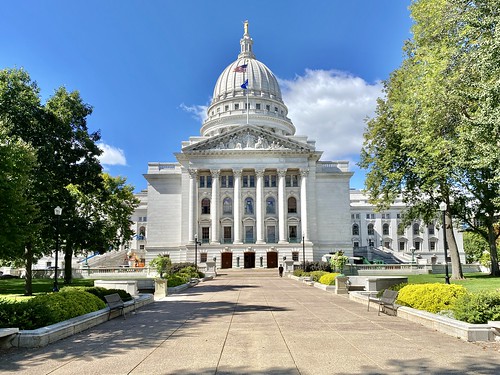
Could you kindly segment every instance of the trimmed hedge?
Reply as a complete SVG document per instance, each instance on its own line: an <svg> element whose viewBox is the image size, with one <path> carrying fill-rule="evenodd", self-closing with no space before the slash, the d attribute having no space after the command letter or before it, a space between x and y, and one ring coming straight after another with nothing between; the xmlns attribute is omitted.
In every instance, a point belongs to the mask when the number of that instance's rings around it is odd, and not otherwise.
<svg viewBox="0 0 500 375"><path fill-rule="evenodd" d="M13 327L23 330L28 330L35 329L53 324L95 311L105 308L105 303L94 295L84 291L68 289L59 292L36 296L26 301L12 301L0 300L0 320L2 328Z"/></svg>
<svg viewBox="0 0 500 375"><path fill-rule="evenodd" d="M433 313L437 313L444 310L451 310L459 297L464 296L467 292L463 286L452 284L452 285L437 283L433 283L431 284L412 284L404 286L399 292L397 303L417 309L427 311Z"/></svg>
<svg viewBox="0 0 500 375"><path fill-rule="evenodd" d="M482 291L484 292L472 293L468 293L460 297L459 297L452 310L454 315L454 318L468 323L477 324L483 324L489 321L496 321L500 320L500 291Z"/></svg>
<svg viewBox="0 0 500 375"><path fill-rule="evenodd" d="M116 293L120 295L121 299L124 301L128 301L134 299L129 293L124 290L120 289L109 289L102 287L93 287L65 287L61 288L61 291L72 290L78 290L87 292L92 294L96 296L104 302L106 302L104 296Z"/></svg>
<svg viewBox="0 0 500 375"><path fill-rule="evenodd" d="M328 273L320 277L319 282L320 283L326 285L335 285L335 280L339 273Z"/></svg>

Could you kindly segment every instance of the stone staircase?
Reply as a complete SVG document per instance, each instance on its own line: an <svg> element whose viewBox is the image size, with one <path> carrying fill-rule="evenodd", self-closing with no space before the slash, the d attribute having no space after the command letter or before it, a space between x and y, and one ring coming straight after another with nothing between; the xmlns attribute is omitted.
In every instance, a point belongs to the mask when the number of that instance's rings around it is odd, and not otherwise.
<svg viewBox="0 0 500 375"><path fill-rule="evenodd" d="M128 264L124 261L127 255L127 250L110 251L104 254L96 256L88 260L88 266L92 268L103 267L117 267Z"/></svg>

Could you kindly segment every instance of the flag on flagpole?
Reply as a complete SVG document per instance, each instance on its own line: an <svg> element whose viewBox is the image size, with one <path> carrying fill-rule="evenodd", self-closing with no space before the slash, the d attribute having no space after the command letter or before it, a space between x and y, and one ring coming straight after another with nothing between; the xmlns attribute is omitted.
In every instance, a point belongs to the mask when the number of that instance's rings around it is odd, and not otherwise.
<svg viewBox="0 0 500 375"><path fill-rule="evenodd" d="M247 68L247 64L243 64L245 65L238 66L234 69L234 73L235 72L245 73Z"/></svg>
<svg viewBox="0 0 500 375"><path fill-rule="evenodd" d="M244 80L246 81L241 85L241 88L246 90L248 87L248 79Z"/></svg>

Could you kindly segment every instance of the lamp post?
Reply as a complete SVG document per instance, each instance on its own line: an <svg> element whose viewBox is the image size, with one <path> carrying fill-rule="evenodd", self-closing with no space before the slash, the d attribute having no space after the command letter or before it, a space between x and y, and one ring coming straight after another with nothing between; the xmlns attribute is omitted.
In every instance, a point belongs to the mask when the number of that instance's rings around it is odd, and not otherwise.
<svg viewBox="0 0 500 375"><path fill-rule="evenodd" d="M201 247L201 242L198 241L198 236L199 235L195 234L195 264L195 269L198 270L197 265L197 250L199 244Z"/></svg>
<svg viewBox="0 0 500 375"><path fill-rule="evenodd" d="M59 241L59 227L60 217L62 213L62 208L58 206L54 209L54 213L56 217L56 240L55 261L55 268L54 279L53 292L57 292L59 291L58 284L58 263Z"/></svg>
<svg viewBox="0 0 500 375"><path fill-rule="evenodd" d="M446 232L446 215L447 205L445 202L441 202L439 206L440 211L442 211L443 236L444 253L445 261L445 283L450 285L450 281L448 269L448 263L447 259L448 257L447 252L448 248Z"/></svg>
<svg viewBox="0 0 500 375"><path fill-rule="evenodd" d="M302 242L303 258L303 270L304 272L306 271L306 267L305 250L305 237L303 232L302 237Z"/></svg>

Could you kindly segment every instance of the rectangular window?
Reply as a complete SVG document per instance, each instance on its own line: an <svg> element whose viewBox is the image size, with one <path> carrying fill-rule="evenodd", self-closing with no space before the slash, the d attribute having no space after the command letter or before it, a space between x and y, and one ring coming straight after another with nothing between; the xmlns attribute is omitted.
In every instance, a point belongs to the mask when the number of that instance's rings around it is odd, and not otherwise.
<svg viewBox="0 0 500 375"><path fill-rule="evenodd" d="M207 262L207 253L200 253L200 262L205 263L203 262Z"/></svg>
<svg viewBox="0 0 500 375"><path fill-rule="evenodd" d="M229 111L229 105L225 105L225 111Z"/></svg>
<svg viewBox="0 0 500 375"><path fill-rule="evenodd" d="M356 214L356 219L360 219L360 214L358 214L360 213Z"/></svg>
<svg viewBox="0 0 500 375"><path fill-rule="evenodd" d="M293 252L292 253L292 260L296 262L300 261L299 260L299 252L295 252L297 251Z"/></svg>
<svg viewBox="0 0 500 375"><path fill-rule="evenodd" d="M270 111L270 105L266 105L266 110L269 111Z"/></svg>
<svg viewBox="0 0 500 375"><path fill-rule="evenodd" d="M249 104L245 103L245 109L248 109L248 105Z"/></svg>
<svg viewBox="0 0 500 375"><path fill-rule="evenodd" d="M205 176L199 176L199 186L200 188L204 188L205 186Z"/></svg>
<svg viewBox="0 0 500 375"><path fill-rule="evenodd" d="M256 109L259 110L261 109L261 104L260 103L256 103Z"/></svg>
<svg viewBox="0 0 500 375"><path fill-rule="evenodd" d="M221 177L221 187L226 187L227 181L227 176L223 175Z"/></svg>
<svg viewBox="0 0 500 375"><path fill-rule="evenodd" d="M436 249L436 243L433 241L431 241L429 245L430 245L429 248L430 251L435 251Z"/></svg>
<svg viewBox="0 0 500 375"><path fill-rule="evenodd" d="M369 240L369 242L368 246L370 247L374 247L374 241L373 240Z"/></svg>
<svg viewBox="0 0 500 375"><path fill-rule="evenodd" d="M289 242L297 242L297 226L289 226Z"/></svg>
<svg viewBox="0 0 500 375"><path fill-rule="evenodd" d="M276 227L274 226L267 226L267 242L270 243L276 243Z"/></svg>
<svg viewBox="0 0 500 375"><path fill-rule="evenodd" d="M278 111L278 107L274 107L274 110L277 114Z"/></svg>
<svg viewBox="0 0 500 375"><path fill-rule="evenodd" d="M276 187L277 185L277 177L278 176L274 175L269 176L271 177L271 187Z"/></svg>
<svg viewBox="0 0 500 375"><path fill-rule="evenodd" d="M359 242L355 241L353 245L354 248L359 248Z"/></svg>
<svg viewBox="0 0 500 375"><path fill-rule="evenodd" d="M252 188L255 187L255 176L253 175L243 175L242 178L242 186L244 187L248 187Z"/></svg>
<svg viewBox="0 0 500 375"><path fill-rule="evenodd" d="M206 243L208 243L210 239L209 232L210 227L202 227L202 235L201 242Z"/></svg>
<svg viewBox="0 0 500 375"><path fill-rule="evenodd" d="M253 187L251 188L255 187L255 177L254 175L250 175L249 178L249 183L250 187Z"/></svg>
<svg viewBox="0 0 500 375"><path fill-rule="evenodd" d="M390 246L390 242L384 242L384 247L388 249L392 248Z"/></svg>
<svg viewBox="0 0 500 375"><path fill-rule="evenodd" d="M418 251L420 250L420 243L419 241L415 241L414 244L415 250Z"/></svg>
<svg viewBox="0 0 500 375"><path fill-rule="evenodd" d="M270 177L269 175L265 175L264 178L264 187L270 187Z"/></svg>
<svg viewBox="0 0 500 375"><path fill-rule="evenodd" d="M239 109L239 105L237 102L234 106L235 110L238 110Z"/></svg>
<svg viewBox="0 0 500 375"><path fill-rule="evenodd" d="M229 174L228 179L227 181L228 185L227 187L229 188L233 188L233 177L234 176L230 175Z"/></svg>
<svg viewBox="0 0 500 375"><path fill-rule="evenodd" d="M250 176L244 175L242 177L242 186L244 187L248 187L248 177Z"/></svg>
<svg viewBox="0 0 500 375"><path fill-rule="evenodd" d="M211 188L212 186L212 176L206 176L206 186L207 188Z"/></svg>
<svg viewBox="0 0 500 375"><path fill-rule="evenodd" d="M245 226L245 243L253 243L253 226Z"/></svg>
<svg viewBox="0 0 500 375"><path fill-rule="evenodd" d="M140 245L139 248L140 250L144 250L145 246L146 245Z"/></svg>
<svg viewBox="0 0 500 375"><path fill-rule="evenodd" d="M404 251L405 249L405 243L406 242L402 241L400 242L399 243L399 251Z"/></svg>
<svg viewBox="0 0 500 375"><path fill-rule="evenodd" d="M285 178L286 186L287 187L291 187L291 175L287 175Z"/></svg>
<svg viewBox="0 0 500 375"><path fill-rule="evenodd" d="M224 243L231 243L232 241L232 227L228 226L226 226L223 228L224 238Z"/></svg>

